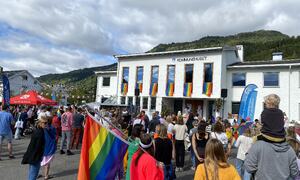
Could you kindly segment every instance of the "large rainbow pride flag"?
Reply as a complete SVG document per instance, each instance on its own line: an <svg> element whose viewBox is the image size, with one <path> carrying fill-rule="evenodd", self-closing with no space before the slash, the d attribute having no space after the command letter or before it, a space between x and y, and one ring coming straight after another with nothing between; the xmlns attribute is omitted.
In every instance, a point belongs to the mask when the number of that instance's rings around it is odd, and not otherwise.
<svg viewBox="0 0 300 180"><path fill-rule="evenodd" d="M150 89L150 95L152 96L156 96L158 89L158 83L152 83Z"/></svg>
<svg viewBox="0 0 300 180"><path fill-rule="evenodd" d="M114 179L118 171L123 167L122 162L128 147L127 143L126 143L120 138L115 135L97 122L88 114L86 121L86 125L84 131L82 147L78 175L78 180L91 180Z"/></svg>
<svg viewBox="0 0 300 180"><path fill-rule="evenodd" d="M170 82L172 83L168 83L167 85L166 92L166 96L173 96L174 92L174 83Z"/></svg>
<svg viewBox="0 0 300 180"><path fill-rule="evenodd" d="M121 90L122 95L127 95L128 89L128 83L122 83Z"/></svg>
<svg viewBox="0 0 300 180"><path fill-rule="evenodd" d="M209 98L211 96L212 92L213 85L212 82L204 82L203 85L203 94L207 95Z"/></svg>
<svg viewBox="0 0 300 180"><path fill-rule="evenodd" d="M193 86L192 88L192 83L185 83L184 86L184 90L183 95L187 97L191 97Z"/></svg>

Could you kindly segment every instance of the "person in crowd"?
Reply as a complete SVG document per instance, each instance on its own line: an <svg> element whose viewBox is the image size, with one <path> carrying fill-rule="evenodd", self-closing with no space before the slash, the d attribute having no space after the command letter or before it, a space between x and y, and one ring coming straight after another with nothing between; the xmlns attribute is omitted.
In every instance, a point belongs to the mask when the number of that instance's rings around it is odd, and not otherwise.
<svg viewBox="0 0 300 180"><path fill-rule="evenodd" d="M218 120L214 126L214 129L212 133L211 132L211 137L212 139L216 139L220 140L220 141L223 145L223 146L225 153L227 153L228 143L228 139L225 132L224 133L224 128L222 124L222 122L221 124Z"/></svg>
<svg viewBox="0 0 300 180"><path fill-rule="evenodd" d="M163 162L164 164L164 170L165 180L170 180L174 179L173 167L171 161L172 157L172 153L173 147L171 139L168 138L167 134L167 130L166 126L162 124L158 124L156 128L158 136L155 140L155 159L160 162Z"/></svg>
<svg viewBox="0 0 300 180"><path fill-rule="evenodd" d="M225 125L225 132L228 139L228 143L231 144L233 137L233 131L230 123L228 122L226 122Z"/></svg>
<svg viewBox="0 0 300 180"><path fill-rule="evenodd" d="M190 114L189 112L188 119L186 122L186 125L188 129L188 134L190 131L193 127L193 121L195 120L194 116L195 117L193 113L191 112Z"/></svg>
<svg viewBox="0 0 300 180"><path fill-rule="evenodd" d="M278 107L280 99L277 95L271 94L266 97L265 100L266 107L263 111L261 115L261 120L262 124L261 135L257 136L257 141L253 144L248 153L244 162L245 169L250 173L254 175L257 180L270 180L294 178L298 175L299 172L297 164L297 156L293 150L286 141L285 136L284 123L284 119L282 111ZM274 159L271 164L270 159Z"/></svg>
<svg viewBox="0 0 300 180"><path fill-rule="evenodd" d="M226 159L224 150L223 145L218 139L211 139L207 142L205 150L205 158L204 163L200 164L197 168L195 173L194 180L239 180L241 179L238 173L234 167L228 163Z"/></svg>
<svg viewBox="0 0 300 180"><path fill-rule="evenodd" d="M29 124L33 124L33 120L34 114L33 107L28 107L27 111L28 121L31 123Z"/></svg>
<svg viewBox="0 0 300 180"><path fill-rule="evenodd" d="M171 120L173 120L171 116L167 116L166 120L167 126L166 125L167 129L168 137L171 139L173 139L173 129L175 125L175 123Z"/></svg>
<svg viewBox="0 0 300 180"><path fill-rule="evenodd" d="M195 157L195 166L193 167L197 168L198 165L204 162L205 156L205 151L206 145L209 139L209 135L206 131L206 126L207 126L206 122L201 121L198 125L197 131L192 137L192 147Z"/></svg>
<svg viewBox="0 0 300 180"><path fill-rule="evenodd" d="M34 130L29 144L27 150L24 155L21 163L24 164L29 164L28 180L36 180L38 175L44 153L45 142L44 129L47 126L48 122L46 117L45 116L41 116L38 120L36 129Z"/></svg>
<svg viewBox="0 0 300 180"><path fill-rule="evenodd" d="M28 108L23 108L21 114L20 113L20 118L19 118L21 122L22 120L23 124L23 125L20 132L20 136L24 137L24 132L27 127L28 118L27 109Z"/></svg>
<svg viewBox="0 0 300 180"><path fill-rule="evenodd" d="M153 142L150 135L148 134L142 134L140 138L140 142L139 143L140 147L137 151L132 157L130 168L130 179L133 180L160 180L164 179L163 164L157 162L154 157L155 153Z"/></svg>
<svg viewBox="0 0 300 180"><path fill-rule="evenodd" d="M297 163L299 172L300 170L300 161L299 157L300 147L300 143L297 139L293 138L287 138L287 143L292 147L295 152L297 157ZM299 173L295 179L296 180L300 180L300 175Z"/></svg>
<svg viewBox="0 0 300 180"><path fill-rule="evenodd" d="M296 135L295 128L294 126L289 126L291 127L288 127L286 132L287 134L286 135L286 139L296 139Z"/></svg>
<svg viewBox="0 0 300 180"><path fill-rule="evenodd" d="M141 114L140 118L144 121L145 125L144 123L145 127L145 131L147 132L148 130L149 122L149 118L147 114L146 114L144 110L142 110L140 114Z"/></svg>
<svg viewBox="0 0 300 180"><path fill-rule="evenodd" d="M254 123L252 127L253 127L253 135L255 136L259 135L261 130L262 126L258 119L255 119Z"/></svg>
<svg viewBox="0 0 300 180"><path fill-rule="evenodd" d="M48 123L44 129L45 144L43 158L41 164L44 168L44 179L46 180L51 178L53 177L49 175L50 168L50 164L53 160L54 159L54 155L56 151L57 144L56 143L56 130L52 125L52 116L48 117L47 115Z"/></svg>
<svg viewBox="0 0 300 180"><path fill-rule="evenodd" d="M250 128L246 128L243 134L239 136L234 146L238 148L237 157L235 164L236 167L239 174L243 179L244 180L250 180L251 176L245 169L244 167L244 163L245 157L248 151L251 147L253 143L253 138L252 140Z"/></svg>
<svg viewBox="0 0 300 180"><path fill-rule="evenodd" d="M145 122L142 118L141 114L138 114L136 118L134 119L132 127L133 127L138 124L142 125L145 130L146 130L146 127Z"/></svg>
<svg viewBox="0 0 300 180"><path fill-rule="evenodd" d="M21 130L23 127L23 121L20 119L22 112L19 112L17 116L16 117L17 120L14 127L15 127L15 131L14 138L15 140L19 140L20 138Z"/></svg>
<svg viewBox="0 0 300 180"><path fill-rule="evenodd" d="M158 116L156 112L155 111L152 115L152 119L149 123L149 133L155 133L155 129L158 124L160 124L159 116Z"/></svg>
<svg viewBox="0 0 300 180"><path fill-rule="evenodd" d="M177 122L177 124L175 125L173 130L175 134L175 143L176 161L176 171L183 171L184 164L185 152L185 147L184 142L185 136L188 130L186 125L185 125L183 121L183 117L181 116L179 116Z"/></svg>
<svg viewBox="0 0 300 180"><path fill-rule="evenodd" d="M37 113L38 116L37 119L41 119L42 116L46 116L45 117L47 116L46 110L47 112L47 107L43 105L44 106L41 106Z"/></svg>
<svg viewBox="0 0 300 180"><path fill-rule="evenodd" d="M81 108L77 108L79 109L75 110L75 114L73 115L72 132L73 132L72 135L71 148L73 149L75 146L77 150L79 147L79 145L80 137L83 131L84 116L82 114L82 110Z"/></svg>
<svg viewBox="0 0 300 180"><path fill-rule="evenodd" d="M140 139L141 132L143 128L141 125L137 125L133 127L131 135L128 140L130 143L128 149L128 158L127 165L126 176L126 180L130 180L130 167L132 159L133 154L138 150Z"/></svg>
<svg viewBox="0 0 300 180"><path fill-rule="evenodd" d="M73 155L73 154L70 150L71 131L72 129L73 115L71 111L71 107L69 107L65 110L67 111L63 114L62 113L61 121L62 133L60 149L60 154L65 154L65 151L63 150L65 141L67 141L67 155Z"/></svg>
<svg viewBox="0 0 300 180"><path fill-rule="evenodd" d="M192 142L192 146L190 151L191 155L192 166L191 169L194 170L195 170L196 166L195 154L193 148L194 150L193 145L193 143L192 138L194 134L198 131L198 120L195 120L193 123L193 127L190 132L189 134L190 142Z"/></svg>
<svg viewBox="0 0 300 180"><path fill-rule="evenodd" d="M61 122L58 116L57 115L57 111L54 111L52 117L52 125L55 129L56 131L56 139L55 137L56 141L56 145L58 142L58 140L61 135Z"/></svg>
<svg viewBox="0 0 300 180"><path fill-rule="evenodd" d="M7 147L9 154L9 158L12 159L14 158L12 151L12 140L13 136L11 126L13 120L13 116L12 115L9 111L9 106L5 105L2 106L2 111L0 111L0 162L1 160L2 144L5 138L7 141Z"/></svg>

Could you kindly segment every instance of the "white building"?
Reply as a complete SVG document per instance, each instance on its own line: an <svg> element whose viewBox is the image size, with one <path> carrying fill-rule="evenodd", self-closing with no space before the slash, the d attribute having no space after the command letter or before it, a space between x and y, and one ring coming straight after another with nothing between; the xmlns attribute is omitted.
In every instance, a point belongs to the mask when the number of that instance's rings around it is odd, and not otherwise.
<svg viewBox="0 0 300 180"><path fill-rule="evenodd" d="M8 77L10 85L10 95L11 97L19 94L28 90L33 90L40 91L44 88L43 87L39 81L30 73L26 70L20 70L16 71L3 71L2 73ZM2 101L2 90L3 92L2 83L2 79L1 77L0 96L0 101Z"/></svg>
<svg viewBox="0 0 300 180"><path fill-rule="evenodd" d="M206 118L213 116L217 116L222 114L222 108L218 106L221 96L221 89L228 89L228 96L225 100L224 113L224 118L226 118L228 113L237 113L239 108L239 103L244 87L248 84L256 84L258 93L256 104L255 118L259 118L260 113L263 109L263 97L271 93L277 93L281 98L280 108L292 119L300 120L300 60L281 60L282 54L275 54L273 61L248 62L243 62L243 46L235 47L218 47L176 51L122 55L117 55L118 65L116 72L103 73L97 73L98 77L97 95L107 94L109 96L117 95L119 104L131 104L136 105L150 113L154 111L164 111L167 109L171 112L185 111L189 110L199 114ZM110 87L103 87L103 77L111 77ZM134 92L139 88L139 96Z"/></svg>

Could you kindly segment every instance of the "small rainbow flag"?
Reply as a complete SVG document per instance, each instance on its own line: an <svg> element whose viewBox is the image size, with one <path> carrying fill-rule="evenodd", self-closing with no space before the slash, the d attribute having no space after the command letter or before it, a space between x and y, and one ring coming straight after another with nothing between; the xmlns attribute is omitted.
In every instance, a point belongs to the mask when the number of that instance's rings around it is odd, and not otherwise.
<svg viewBox="0 0 300 180"><path fill-rule="evenodd" d="M172 83L168 83L167 86L166 92L166 96L173 96L174 92L174 83L170 82Z"/></svg>
<svg viewBox="0 0 300 180"><path fill-rule="evenodd" d="M191 97L193 87L192 89L192 85L194 84L190 83L185 83L184 86L184 90L183 95L187 97Z"/></svg>
<svg viewBox="0 0 300 180"><path fill-rule="evenodd" d="M213 85L212 82L204 82L203 85L203 94L207 95L209 98L211 96L212 92Z"/></svg>
<svg viewBox="0 0 300 180"><path fill-rule="evenodd" d="M128 89L128 83L122 83L121 91L122 95L127 95Z"/></svg>
<svg viewBox="0 0 300 180"><path fill-rule="evenodd" d="M128 148L128 145L105 128L103 127L97 122L88 114L86 121L83 138L79 168L78 173L78 180L87 180L114 179L118 171L123 167L122 162L126 152Z"/></svg>
<svg viewBox="0 0 300 180"><path fill-rule="evenodd" d="M152 96L156 96L158 89L158 83L152 83L150 89L150 95Z"/></svg>
<svg viewBox="0 0 300 180"><path fill-rule="evenodd" d="M136 88L138 88L140 93L142 93L143 87L143 83L137 83L136 86Z"/></svg>

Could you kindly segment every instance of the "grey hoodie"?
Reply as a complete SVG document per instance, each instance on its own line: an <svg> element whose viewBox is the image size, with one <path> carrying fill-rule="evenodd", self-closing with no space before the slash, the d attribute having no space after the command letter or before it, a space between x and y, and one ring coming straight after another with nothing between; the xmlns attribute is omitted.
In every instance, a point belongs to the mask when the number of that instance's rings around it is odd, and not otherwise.
<svg viewBox="0 0 300 180"><path fill-rule="evenodd" d="M284 180L293 179L297 176L299 172L297 162L297 158L295 153L293 149L286 142L282 143L270 143L260 140L255 143L249 150L244 163L246 170L250 173L255 173L255 180Z"/></svg>

